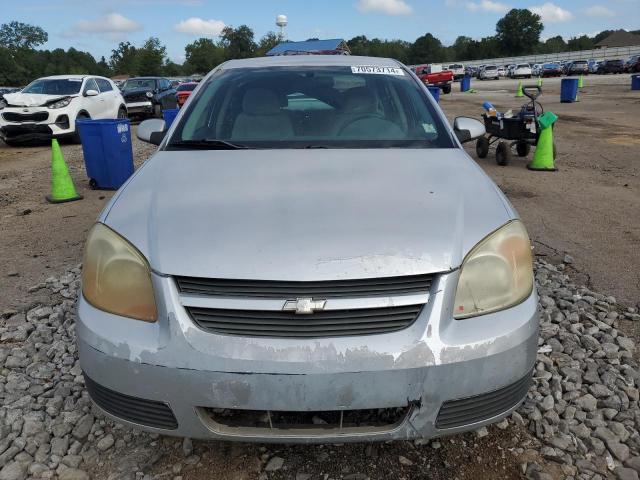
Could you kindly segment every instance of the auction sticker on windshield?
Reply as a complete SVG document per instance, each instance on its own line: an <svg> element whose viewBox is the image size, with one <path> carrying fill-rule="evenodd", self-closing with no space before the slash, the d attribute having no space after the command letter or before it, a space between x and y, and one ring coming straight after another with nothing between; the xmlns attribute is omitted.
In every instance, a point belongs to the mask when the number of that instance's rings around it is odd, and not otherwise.
<svg viewBox="0 0 640 480"><path fill-rule="evenodd" d="M357 66L351 66L352 73L359 74L371 74L394 75L398 75L400 76L404 75L404 71L400 68L393 67L379 66L374 66L361 65Z"/></svg>

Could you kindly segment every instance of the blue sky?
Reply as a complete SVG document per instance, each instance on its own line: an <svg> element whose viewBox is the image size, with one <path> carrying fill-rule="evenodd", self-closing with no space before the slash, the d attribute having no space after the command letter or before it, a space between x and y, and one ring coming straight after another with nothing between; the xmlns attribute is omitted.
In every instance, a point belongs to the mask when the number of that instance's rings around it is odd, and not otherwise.
<svg viewBox="0 0 640 480"><path fill-rule="evenodd" d="M216 38L222 26L246 24L253 28L258 38L275 27L275 15L286 14L289 19L287 37L295 40L313 37L347 39L359 34L388 39L396 38L411 41L429 31L447 44L452 43L459 34L478 38L493 34L496 21L512 7L531 9L542 16L545 27L543 38L560 34L567 38L585 33L592 34L611 28L640 29L640 0L315 0L108 0L95 3L84 0L19 0L3 2L1 22L16 20L41 26L50 34L46 48L75 48L88 51L98 58L102 55L108 57L118 42L127 40L137 45L150 36L158 36L166 46L171 59L183 62L185 45L202 36Z"/></svg>

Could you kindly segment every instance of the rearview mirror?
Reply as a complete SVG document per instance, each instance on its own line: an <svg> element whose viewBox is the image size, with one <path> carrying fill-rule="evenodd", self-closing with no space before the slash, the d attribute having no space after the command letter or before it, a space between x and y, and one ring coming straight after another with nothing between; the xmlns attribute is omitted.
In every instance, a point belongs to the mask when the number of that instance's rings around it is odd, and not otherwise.
<svg viewBox="0 0 640 480"><path fill-rule="evenodd" d="M98 91L93 89L90 89L86 91L85 94L86 97L90 97L99 95L99 93Z"/></svg>
<svg viewBox="0 0 640 480"><path fill-rule="evenodd" d="M475 119L467 117L456 117L454 121L454 131L458 139L462 144L476 139L485 135L486 131L483 123Z"/></svg>
<svg viewBox="0 0 640 480"><path fill-rule="evenodd" d="M149 119L139 123L137 130L137 138L145 142L157 145L161 143L166 133L166 124L164 120L160 119Z"/></svg>

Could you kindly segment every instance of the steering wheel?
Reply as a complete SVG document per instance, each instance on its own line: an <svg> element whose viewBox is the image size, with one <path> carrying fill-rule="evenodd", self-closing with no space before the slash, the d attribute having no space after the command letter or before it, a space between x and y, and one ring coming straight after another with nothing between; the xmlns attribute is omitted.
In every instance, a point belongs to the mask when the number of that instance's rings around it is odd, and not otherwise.
<svg viewBox="0 0 640 480"><path fill-rule="evenodd" d="M388 121L384 117L378 114L362 114L357 116L350 120L341 127L338 132L338 136L341 136L347 128L356 122L361 120L368 119L376 119L384 121Z"/></svg>

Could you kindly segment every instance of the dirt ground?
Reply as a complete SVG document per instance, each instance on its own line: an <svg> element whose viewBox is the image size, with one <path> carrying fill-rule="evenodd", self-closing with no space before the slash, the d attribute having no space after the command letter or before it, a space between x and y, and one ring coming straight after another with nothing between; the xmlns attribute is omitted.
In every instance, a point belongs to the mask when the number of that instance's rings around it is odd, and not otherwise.
<svg viewBox="0 0 640 480"><path fill-rule="evenodd" d="M626 76L587 77L578 104L559 104L559 80L545 80L541 103L560 117L554 134L559 153L557 160L558 173L532 172L526 169L526 160L516 157L508 167L497 167L492 151L484 161L477 159L473 143L468 146L469 152L504 191L524 219L539 254L563 259L566 253L573 257L573 274L599 292L613 295L629 306L636 306L640 300L640 137L636 132L640 100L640 93L629 91L630 79ZM489 437L479 438L473 433L442 439L442 450L403 441L372 446L365 445L290 447L194 442L195 451L202 459L196 466L184 466L183 479L227 478L232 479L257 478L263 466L262 458L279 455L287 458L287 468L272 474L268 478L295 478L297 473L310 473L315 478L513 478L522 478L522 463L534 461L544 463L530 447L532 440L525 431L514 429L502 431L492 426ZM49 192L50 172L50 149L48 145L10 148L0 142L0 258L3 266L0 270L0 315L8 316L12 310L23 310L39 303L42 290L29 293L29 288L81 261L82 247L87 232L113 192L89 189L80 145L63 144L62 148L77 188L84 197L81 201L56 205L48 204L43 198ZM500 110L517 109L525 100L514 98L517 81L502 80L489 82L474 81L475 94L457 93L442 97L441 106L448 116L464 115L479 118L484 100L489 100ZM182 455L177 442L168 439L161 439L173 453L163 456L153 468L153 472L170 477ZM136 162L138 166L153 152L154 148L133 139ZM399 455L409 459L411 464L399 463ZM516 455L510 452L517 447L523 450Z"/></svg>

